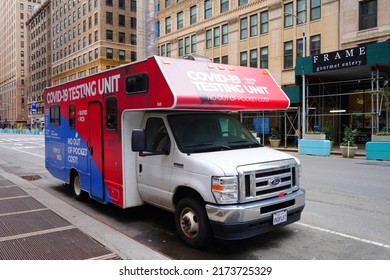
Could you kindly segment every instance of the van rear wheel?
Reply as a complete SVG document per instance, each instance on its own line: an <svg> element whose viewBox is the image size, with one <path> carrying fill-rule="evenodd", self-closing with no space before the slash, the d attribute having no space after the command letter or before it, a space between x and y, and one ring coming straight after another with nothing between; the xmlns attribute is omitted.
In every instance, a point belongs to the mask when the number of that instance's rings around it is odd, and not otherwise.
<svg viewBox="0 0 390 280"><path fill-rule="evenodd" d="M212 233L209 221L203 203L202 205L199 201L192 198L182 198L177 205L175 215L175 221L179 236L181 240L192 247L197 248L205 247L211 242L212 238Z"/></svg>
<svg viewBox="0 0 390 280"><path fill-rule="evenodd" d="M81 189L81 184L79 175L76 171L72 176L71 183L72 191L75 198L79 201L85 201L87 198L87 193Z"/></svg>

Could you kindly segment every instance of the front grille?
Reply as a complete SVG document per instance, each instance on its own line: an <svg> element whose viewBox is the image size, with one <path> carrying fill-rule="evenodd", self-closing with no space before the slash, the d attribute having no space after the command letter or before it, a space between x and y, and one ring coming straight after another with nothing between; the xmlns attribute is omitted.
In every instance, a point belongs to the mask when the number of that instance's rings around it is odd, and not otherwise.
<svg viewBox="0 0 390 280"><path fill-rule="evenodd" d="M240 181L240 202L246 202L271 198L290 193L299 189L299 175L296 161L292 159L290 160L286 160L270 162L239 167L238 170Z"/></svg>

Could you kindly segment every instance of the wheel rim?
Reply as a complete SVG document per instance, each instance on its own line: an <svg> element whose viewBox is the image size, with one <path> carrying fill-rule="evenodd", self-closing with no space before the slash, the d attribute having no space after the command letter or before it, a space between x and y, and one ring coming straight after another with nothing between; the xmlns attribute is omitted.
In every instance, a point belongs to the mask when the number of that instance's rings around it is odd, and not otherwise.
<svg viewBox="0 0 390 280"><path fill-rule="evenodd" d="M196 215L191 208L184 208L181 213L180 219L180 223L181 229L185 236L189 238L196 238L199 232L199 225L198 220Z"/></svg>
<svg viewBox="0 0 390 280"><path fill-rule="evenodd" d="M79 196L81 193L80 179L79 176L76 176L74 179L74 191L77 196Z"/></svg>

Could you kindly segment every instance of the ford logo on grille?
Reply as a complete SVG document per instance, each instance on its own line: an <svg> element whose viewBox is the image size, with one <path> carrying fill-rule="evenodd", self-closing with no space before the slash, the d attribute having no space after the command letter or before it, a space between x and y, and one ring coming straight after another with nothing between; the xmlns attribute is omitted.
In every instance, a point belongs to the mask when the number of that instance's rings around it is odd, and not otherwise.
<svg viewBox="0 0 390 280"><path fill-rule="evenodd" d="M280 184L281 183L281 179L279 178L273 178L269 180L269 184L273 186L276 186Z"/></svg>

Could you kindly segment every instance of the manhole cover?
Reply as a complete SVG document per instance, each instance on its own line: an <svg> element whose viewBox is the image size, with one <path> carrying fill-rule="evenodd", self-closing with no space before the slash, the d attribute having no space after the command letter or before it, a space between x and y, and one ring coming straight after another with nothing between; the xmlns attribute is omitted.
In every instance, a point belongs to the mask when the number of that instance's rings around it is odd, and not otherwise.
<svg viewBox="0 0 390 280"><path fill-rule="evenodd" d="M42 179L42 177L38 175L25 175L20 177L28 181L32 181Z"/></svg>

